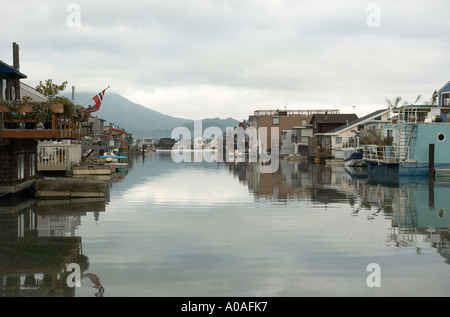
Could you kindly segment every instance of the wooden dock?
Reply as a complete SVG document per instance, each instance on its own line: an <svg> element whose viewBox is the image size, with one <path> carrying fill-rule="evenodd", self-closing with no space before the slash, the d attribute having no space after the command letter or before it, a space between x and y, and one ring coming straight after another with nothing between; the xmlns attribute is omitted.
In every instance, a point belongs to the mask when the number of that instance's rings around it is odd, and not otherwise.
<svg viewBox="0 0 450 317"><path fill-rule="evenodd" d="M37 198L47 199L76 198L98 198L100 197L104 199L105 195L106 183L103 181L95 177L84 177L68 178L58 177L56 178L44 178L36 181L35 188L35 194Z"/></svg>
<svg viewBox="0 0 450 317"><path fill-rule="evenodd" d="M80 165L82 166L77 166L72 168L72 175L75 176L81 175L85 176L106 175L110 175L116 172L116 167L112 165Z"/></svg>

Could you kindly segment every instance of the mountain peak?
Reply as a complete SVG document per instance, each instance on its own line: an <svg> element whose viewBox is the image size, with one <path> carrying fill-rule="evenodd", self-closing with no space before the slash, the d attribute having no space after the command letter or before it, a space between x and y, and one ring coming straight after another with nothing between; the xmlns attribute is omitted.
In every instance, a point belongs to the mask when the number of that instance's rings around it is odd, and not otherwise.
<svg viewBox="0 0 450 317"><path fill-rule="evenodd" d="M94 113L93 115L103 119L108 123L112 123L116 124L128 132L132 133L136 138L153 138L157 139L165 137L171 137L171 133L174 128L181 126L188 126L194 121L190 119L179 118L164 114L149 108L133 102L119 94L112 92L107 92L104 96L100 110ZM210 118L202 120L208 122L202 127L212 126L216 126L220 128L226 125L238 126L239 121L231 118L223 119L216 118L212 119ZM75 94L75 104L83 104L91 98L97 93L81 92ZM67 98L71 98L71 93L64 94Z"/></svg>

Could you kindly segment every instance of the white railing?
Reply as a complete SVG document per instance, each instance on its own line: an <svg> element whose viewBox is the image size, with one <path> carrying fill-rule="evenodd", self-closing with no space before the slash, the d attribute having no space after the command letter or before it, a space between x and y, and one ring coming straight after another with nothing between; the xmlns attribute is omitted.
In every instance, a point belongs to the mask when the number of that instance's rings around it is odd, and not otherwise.
<svg viewBox="0 0 450 317"><path fill-rule="evenodd" d="M73 165L80 163L82 154L81 153L81 144L71 145L40 144L38 145L37 160L37 166L38 170L66 170L72 168Z"/></svg>
<svg viewBox="0 0 450 317"><path fill-rule="evenodd" d="M254 111L254 116L311 116L314 114L339 114L341 110L331 109L325 109L321 110L319 109L317 110L258 110Z"/></svg>
<svg viewBox="0 0 450 317"><path fill-rule="evenodd" d="M363 150L363 161L373 161L381 163L400 163L405 161L409 159L409 146L388 146L368 145L361 146Z"/></svg>

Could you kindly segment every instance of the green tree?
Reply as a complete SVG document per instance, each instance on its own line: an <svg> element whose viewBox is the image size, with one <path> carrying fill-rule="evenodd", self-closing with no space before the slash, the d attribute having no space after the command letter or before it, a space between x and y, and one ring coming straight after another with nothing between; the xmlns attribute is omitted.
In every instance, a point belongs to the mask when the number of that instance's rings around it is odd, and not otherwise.
<svg viewBox="0 0 450 317"><path fill-rule="evenodd" d="M55 101L58 96L60 92L64 91L67 85L67 81L65 81L61 84L60 85L56 84L54 84L52 79L47 79L44 84L41 80L39 83L39 85L37 85L35 89L40 93L47 97L48 101L52 102Z"/></svg>

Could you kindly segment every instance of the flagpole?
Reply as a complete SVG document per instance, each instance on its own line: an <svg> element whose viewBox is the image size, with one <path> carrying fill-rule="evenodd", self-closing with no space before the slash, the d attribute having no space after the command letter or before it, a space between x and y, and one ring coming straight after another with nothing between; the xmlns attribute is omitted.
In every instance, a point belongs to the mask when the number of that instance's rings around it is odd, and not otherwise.
<svg viewBox="0 0 450 317"><path fill-rule="evenodd" d="M91 98L86 102L81 106L83 107L90 101L95 97L95 96ZM101 91L105 91L111 87L109 86L103 90Z"/></svg>

